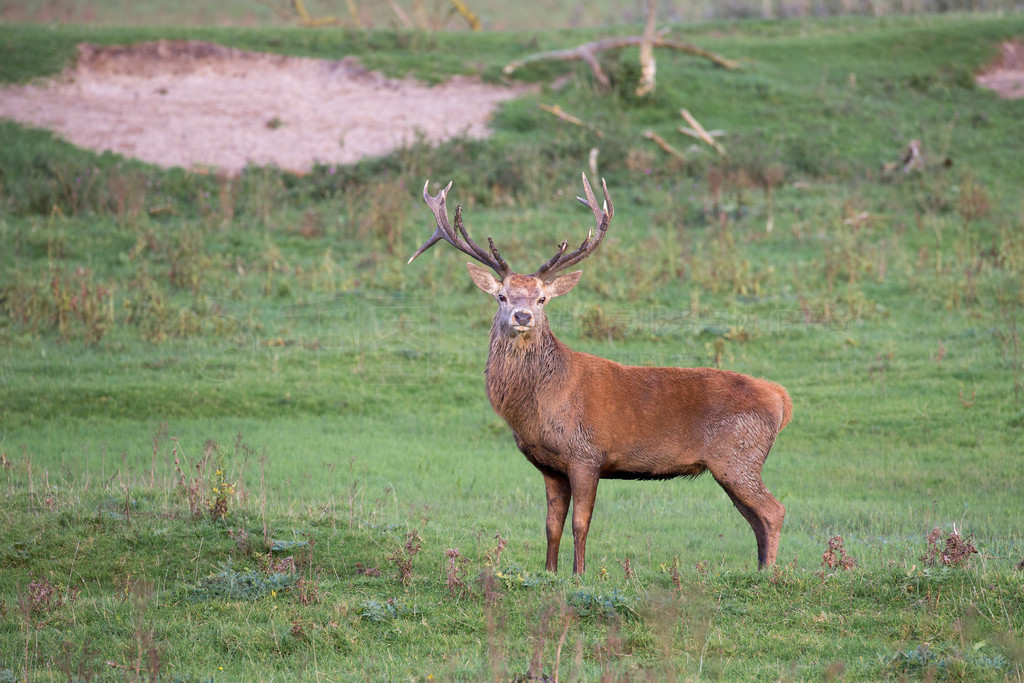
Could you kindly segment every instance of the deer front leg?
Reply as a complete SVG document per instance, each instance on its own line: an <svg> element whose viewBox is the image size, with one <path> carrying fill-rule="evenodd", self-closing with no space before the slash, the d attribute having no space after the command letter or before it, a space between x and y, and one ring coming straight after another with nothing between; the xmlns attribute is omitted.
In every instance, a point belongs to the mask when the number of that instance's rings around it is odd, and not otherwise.
<svg viewBox="0 0 1024 683"><path fill-rule="evenodd" d="M581 470L579 471L570 471L569 479L573 503L573 515L574 557L573 574L582 575L585 570L585 563L586 541L596 497L599 475L597 471Z"/></svg>
<svg viewBox="0 0 1024 683"><path fill-rule="evenodd" d="M546 526L547 544L546 571L557 572L559 546L567 515L571 496L570 484L568 479L562 474L543 472L547 497L547 509Z"/></svg>

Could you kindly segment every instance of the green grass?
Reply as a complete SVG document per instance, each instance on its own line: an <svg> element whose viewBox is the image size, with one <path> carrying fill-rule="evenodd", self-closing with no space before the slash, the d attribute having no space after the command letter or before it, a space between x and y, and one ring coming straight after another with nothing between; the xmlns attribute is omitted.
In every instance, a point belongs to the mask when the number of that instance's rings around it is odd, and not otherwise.
<svg viewBox="0 0 1024 683"><path fill-rule="evenodd" d="M0 416L0 487L0 680L79 678L264 679L512 679L533 672L574 680L645 675L663 679L1020 680L1024 672L1020 505L1024 372L1020 342L1024 253L1018 139L1021 105L975 87L970 75L995 55L1000 40L1024 33L1024 20L973 16L720 24L688 28L684 38L747 62L736 74L679 55L659 55L659 91L641 104L628 93L634 52L606 59L616 91L598 94L583 67L557 63L523 73L539 82L570 72L579 85L510 103L497 115L495 138L410 148L348 168L319 168L303 178L251 167L228 188L214 178L89 153L12 123L0 123ZM432 230L418 188L455 178L452 194L477 236L493 235L514 267L532 270L564 236L580 240L590 216L571 200L593 145L617 207L613 229L576 290L549 312L556 333L574 348L637 364L718 365L780 381L792 394L796 410L765 466L766 483L788 508L777 570L756 572L753 534L714 481L601 482L584 579L567 576L572 544L563 543L560 576L542 572L544 487L486 401L482 378L491 306L466 277L459 258L439 247L407 268L404 261ZM530 51L576 44L592 33L433 35L268 29L126 29L0 26L0 80L17 83L59 71L81 40L108 43L186 35L254 49L325 56L353 53L389 73L498 75L503 64ZM674 130L684 105L708 127L724 129L729 162L697 149L675 163L642 136L650 127L686 148ZM957 526L980 550L965 568L926 565L927 534ZM921 140L931 162L921 174L884 174L911 138ZM826 542L839 534L858 565L848 572L821 569ZM556 104L605 130L602 140L537 110L537 100ZM422 541L405 582L397 569L414 529ZM448 588L449 561L465 585ZM762 179L782 175L769 200ZM496 533L509 543L496 562ZM273 552L269 540L300 542ZM210 519L219 497L227 514Z"/></svg>
<svg viewBox="0 0 1024 683"><path fill-rule="evenodd" d="M154 0L136 0L130 3L112 0L20 0L11 4L1 16L7 21L29 21L43 23L79 23L124 26L280 26L296 19L292 0L269 0L262 2L247 0L225 0L212 6L199 0L184 0L171 4ZM963 11L1019 11L1019 6L1007 0L921 0L910 3L900 0L876 0L869 4L835 2L795 5L779 1L741 0L725 3L708 0L662 0L657 7L660 21L690 23L718 19L776 18L790 16L827 16L857 14L882 16L894 14ZM480 20L484 30L535 30L540 26L561 28L612 25L624 22L640 23L647 12L645 3L616 3L609 0L596 0L584 6L552 0L534 0L522 3L509 3L498 0L475 0L466 4ZM304 4L315 19L332 17L345 26L384 29L410 24L420 28L466 30L469 24L457 14L447 0L419 3L412 0L397 0L393 3L365 2L343 2L339 0L307 0ZM400 19L392 6L399 6L407 19ZM357 8L358 20L351 13L351 7Z"/></svg>

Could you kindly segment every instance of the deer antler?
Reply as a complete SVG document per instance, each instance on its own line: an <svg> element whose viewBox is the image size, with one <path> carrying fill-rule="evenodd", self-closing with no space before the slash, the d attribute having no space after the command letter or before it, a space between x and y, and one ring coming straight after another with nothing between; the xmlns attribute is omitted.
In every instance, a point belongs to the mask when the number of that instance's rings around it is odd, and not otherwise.
<svg viewBox="0 0 1024 683"><path fill-rule="evenodd" d="M594 239L594 229L589 230L588 235L577 249L566 255L567 243L566 239L561 242L555 255L538 269L533 275L542 278L552 275L575 264L589 256L597 247L604 237L614 214L614 208L607 189L606 182L602 179L602 187L604 195L604 206L600 208L589 182L584 172L582 178L586 198L576 197L580 202L589 207L593 211L596 221L596 239Z"/></svg>
<svg viewBox="0 0 1024 683"><path fill-rule="evenodd" d="M451 181L433 197L428 192L429 180L424 184L423 197L425 202L434 214L436 225L434 233L413 255L408 262L409 263L436 243L443 239L467 255L490 268L502 279L509 275L512 271L509 265L500 255L492 239L488 237L489 252L476 244L469 236L462 222L461 206L457 206L455 213L455 228L453 229L448 220L446 204L446 196L452 185Z"/></svg>

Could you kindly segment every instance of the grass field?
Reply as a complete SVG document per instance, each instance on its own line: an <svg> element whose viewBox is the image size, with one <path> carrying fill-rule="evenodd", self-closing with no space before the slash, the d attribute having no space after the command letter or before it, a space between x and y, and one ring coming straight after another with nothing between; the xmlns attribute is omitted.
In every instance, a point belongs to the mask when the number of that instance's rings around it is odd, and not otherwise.
<svg viewBox="0 0 1024 683"><path fill-rule="evenodd" d="M659 88L649 101L634 97L635 52L606 58L614 90L599 93L585 68L558 63L524 70L522 77L542 84L570 72L571 85L510 103L497 115L493 139L410 146L385 159L297 176L254 167L233 181L84 152L39 131L0 121L0 487L0 681L62 678L480 680L695 680L1024 680L1024 528L1020 522L1024 415L1024 210L1019 138L1024 104L975 87L972 75L997 55L999 42L1024 33L1020 16L959 16L707 24L672 34L744 62L736 73L678 54L659 55ZM533 270L563 237L580 240L592 217L572 199L593 146L617 208L613 227L574 291L549 310L554 332L572 347L638 365L715 365L776 380L790 390L796 410L764 467L765 482L788 509L777 568L758 573L753 535L714 480L601 483L583 579L567 575L572 545L564 543L559 576L543 573L544 485L487 403L482 378L492 303L471 284L459 257L441 246L407 267L404 261L433 230L419 188L455 180L452 192L475 236L493 235L514 267ZM502 64L533 51L574 45L595 35L581 32L466 34L0 25L0 80L17 83L60 71L80 41L111 43L186 36L254 49L318 56L354 54L390 74L476 73L497 80ZM726 161L675 133L681 106L725 133ZM914 138L927 153L923 171L885 172ZM550 117L536 103L556 103L604 131L603 138ZM686 151L685 162L666 155L642 134L650 128ZM957 539L977 549L960 561Z"/></svg>

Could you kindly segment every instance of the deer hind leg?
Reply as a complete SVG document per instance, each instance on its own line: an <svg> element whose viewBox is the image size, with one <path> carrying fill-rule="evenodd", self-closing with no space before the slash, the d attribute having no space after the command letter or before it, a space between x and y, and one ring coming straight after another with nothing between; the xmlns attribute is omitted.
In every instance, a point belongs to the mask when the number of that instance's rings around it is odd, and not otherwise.
<svg viewBox="0 0 1024 683"><path fill-rule="evenodd" d="M785 508L764 485L761 475L761 466L764 460L761 449L757 449L709 462L708 467L716 480L726 492L735 506L752 527L757 543L759 569L776 563L779 542L785 512Z"/></svg>
<svg viewBox="0 0 1024 683"><path fill-rule="evenodd" d="M778 548L785 508L768 490L759 479L752 489L742 485L735 485L719 481L734 504L750 525L757 541L759 570L776 563Z"/></svg>
<svg viewBox="0 0 1024 683"><path fill-rule="evenodd" d="M571 496L570 480L562 474L543 472L547 497L547 507L546 528L547 544L546 571L557 572L558 556L560 542L568 512Z"/></svg>

